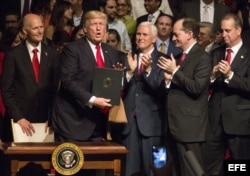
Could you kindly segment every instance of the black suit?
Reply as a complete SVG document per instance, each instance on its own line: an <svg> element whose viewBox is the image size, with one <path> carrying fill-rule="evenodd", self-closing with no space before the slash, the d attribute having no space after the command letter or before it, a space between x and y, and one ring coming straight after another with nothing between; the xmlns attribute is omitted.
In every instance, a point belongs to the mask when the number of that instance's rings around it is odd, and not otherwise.
<svg viewBox="0 0 250 176"><path fill-rule="evenodd" d="M148 18L149 14L145 14L147 15L143 15L139 17L136 19L137 25L137 26L142 22L148 21ZM159 16L164 15L164 14L161 10L160 13L158 17L155 17L156 20Z"/></svg>
<svg viewBox="0 0 250 176"><path fill-rule="evenodd" d="M101 113L99 108L93 106L91 109L88 105L89 100L93 96L92 92L92 88L94 68L97 67L94 54L86 38L82 38L69 44L64 48L60 59L61 63L61 86L57 97L54 104L53 112L52 125L56 134L57 134L73 141L87 141L91 139L95 133L104 137L106 128L106 115ZM118 52L105 43L102 43L101 46L104 56L105 63L105 67L112 67L112 65L118 62Z"/></svg>
<svg viewBox="0 0 250 176"><path fill-rule="evenodd" d="M209 114L211 129L211 131L207 147L207 153L210 153L207 157L208 164L207 166L208 174L217 175L223 170L223 163L226 147L228 147L230 151L232 159L250 159L250 127L249 123L250 119L250 71L250 51L248 47L243 45L239 50L231 64L231 70L235 73L229 83L225 83L223 76L218 77L211 85L212 90L212 95L209 102ZM219 61L225 57L226 46L223 46L214 51L212 56L213 58L213 65L217 65Z"/></svg>
<svg viewBox="0 0 250 176"><path fill-rule="evenodd" d="M168 94L167 105L167 113L169 128L170 133L174 140L177 148L173 147L178 150L177 151L182 157L175 156L175 151L173 151L174 159L177 159L177 168L182 171L182 175L193 175L193 173L189 171L184 163L183 155L185 152L185 147L188 147L195 155L202 166L203 166L202 145L206 140L207 129L208 123L208 101L207 103L208 95L208 89L209 81L211 70L211 61L204 49L200 48L197 43L196 43L189 52L186 57L186 58L178 70L174 75L172 79Z"/></svg>
<svg viewBox="0 0 250 176"><path fill-rule="evenodd" d="M3 67L2 88L3 98L9 117L14 119L16 121L20 120L21 118L25 118L31 122L44 122L48 120L49 113L51 109L52 102L55 94L58 82L58 54L53 48L41 43L40 60L40 69L39 80L38 85L36 82L32 65L30 56L27 49L26 42L22 42L20 45L12 49L7 53L5 58Z"/></svg>

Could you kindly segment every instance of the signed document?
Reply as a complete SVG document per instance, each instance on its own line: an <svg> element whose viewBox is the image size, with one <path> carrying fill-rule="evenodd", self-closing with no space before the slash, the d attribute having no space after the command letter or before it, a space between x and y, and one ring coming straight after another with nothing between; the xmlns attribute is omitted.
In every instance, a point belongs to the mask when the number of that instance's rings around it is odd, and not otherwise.
<svg viewBox="0 0 250 176"><path fill-rule="evenodd" d="M96 97L101 97L109 99L111 99L111 104L114 105L119 105L120 103L120 95L122 87L122 83L123 71L121 70L117 70L109 68L100 68L96 67L94 71L93 83L92 92Z"/></svg>
<svg viewBox="0 0 250 176"><path fill-rule="evenodd" d="M54 142L54 133L51 134L47 133L49 132L45 133L45 123L32 123L32 124L35 129L35 133L31 135L33 136L28 136L24 133L23 132L19 124L14 122L13 119L11 121L13 134L14 142L18 143L19 142Z"/></svg>

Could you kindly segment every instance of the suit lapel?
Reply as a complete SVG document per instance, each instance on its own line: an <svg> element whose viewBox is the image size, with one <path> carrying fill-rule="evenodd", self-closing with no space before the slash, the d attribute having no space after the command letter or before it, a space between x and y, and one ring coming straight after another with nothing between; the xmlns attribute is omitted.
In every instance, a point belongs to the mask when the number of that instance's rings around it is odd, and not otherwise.
<svg viewBox="0 0 250 176"><path fill-rule="evenodd" d="M97 65L94 53L93 54L92 49L89 44L86 38L82 38L84 39L79 39L82 41L80 45L82 51L86 51L87 59L89 59L89 62L92 64L90 65L96 66L97 66Z"/></svg>
<svg viewBox="0 0 250 176"><path fill-rule="evenodd" d="M185 12L187 12L186 17L190 15L197 21L201 21L201 19L200 10L196 10L199 9L200 9L200 0L199 2L193 1L195 2L189 4L187 5L189 6L184 6L185 9L187 7L187 11Z"/></svg>
<svg viewBox="0 0 250 176"><path fill-rule="evenodd" d="M182 64L182 67L186 65L184 64L189 62L187 61L190 59L192 59L192 54L193 56L194 50L195 52L198 46L197 42L191 49L188 54L187 54L185 59Z"/></svg>
<svg viewBox="0 0 250 176"><path fill-rule="evenodd" d="M238 70L236 69L240 67L241 68L242 68L242 64L244 64L245 59L248 59L247 52L246 48L242 46L239 50L234 59L233 58L233 62L231 64L232 70Z"/></svg>
<svg viewBox="0 0 250 176"><path fill-rule="evenodd" d="M21 53L20 51L21 55L19 56L22 56L23 62L24 63L23 66L27 68L26 69L29 75L32 76L34 81L36 82L35 77L35 76L31 60L28 49L26 45L26 44L25 40L24 42L22 42L21 46L23 46L19 49L21 49ZM23 52L24 51L26 52Z"/></svg>
<svg viewBox="0 0 250 176"><path fill-rule="evenodd" d="M46 72L48 68L47 68L49 60L49 54L47 48L44 44L41 44L41 52L39 53L40 55L40 64L39 79L39 83L43 80L43 76L45 72Z"/></svg>
<svg viewBox="0 0 250 176"><path fill-rule="evenodd" d="M110 67L108 68L112 67L111 58L110 60L110 56L111 52L110 54L109 51L106 45L104 44L101 45L104 58L105 63L105 67Z"/></svg>

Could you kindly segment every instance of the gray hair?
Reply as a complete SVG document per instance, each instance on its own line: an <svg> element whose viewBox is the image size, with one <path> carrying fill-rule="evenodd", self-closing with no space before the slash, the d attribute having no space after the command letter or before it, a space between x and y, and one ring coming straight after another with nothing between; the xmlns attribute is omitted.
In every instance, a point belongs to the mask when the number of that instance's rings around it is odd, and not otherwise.
<svg viewBox="0 0 250 176"><path fill-rule="evenodd" d="M199 25L200 28L204 28L208 29L208 35L211 37L215 37L216 33L215 35L216 32L215 31L214 25L212 23L208 22L200 22Z"/></svg>
<svg viewBox="0 0 250 176"><path fill-rule="evenodd" d="M152 29L151 30L153 36L157 36L158 32L158 31L155 25L150 22L146 21L145 22L141 22L138 26L148 26Z"/></svg>

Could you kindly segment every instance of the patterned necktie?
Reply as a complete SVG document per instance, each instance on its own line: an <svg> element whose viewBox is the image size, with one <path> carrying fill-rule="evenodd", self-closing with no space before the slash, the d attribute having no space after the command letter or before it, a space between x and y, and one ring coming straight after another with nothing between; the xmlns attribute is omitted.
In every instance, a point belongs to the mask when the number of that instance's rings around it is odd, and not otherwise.
<svg viewBox="0 0 250 176"><path fill-rule="evenodd" d="M152 21L154 17L151 13L149 16L148 14L148 21L151 22L152 22Z"/></svg>
<svg viewBox="0 0 250 176"><path fill-rule="evenodd" d="M180 65L183 63L186 57L186 53L182 53L179 64Z"/></svg>
<svg viewBox="0 0 250 176"><path fill-rule="evenodd" d="M166 54L166 50L165 43L163 41L160 46L162 46L160 48L160 52L164 54Z"/></svg>
<svg viewBox="0 0 250 176"><path fill-rule="evenodd" d="M209 6L206 5L202 8L204 8L203 15L203 21L208 22L209 22L209 15L208 10Z"/></svg>
<svg viewBox="0 0 250 176"><path fill-rule="evenodd" d="M227 51L226 60L230 65L231 63L231 57L232 49L228 48Z"/></svg>
<svg viewBox="0 0 250 176"><path fill-rule="evenodd" d="M38 54L37 56L38 49L34 48L32 52L33 52L32 64L36 80L37 84L39 80L39 72L40 68L38 58Z"/></svg>
<svg viewBox="0 0 250 176"><path fill-rule="evenodd" d="M101 55L100 45L98 43L96 46L96 60L97 66L101 68L105 67L105 65L103 59Z"/></svg>

